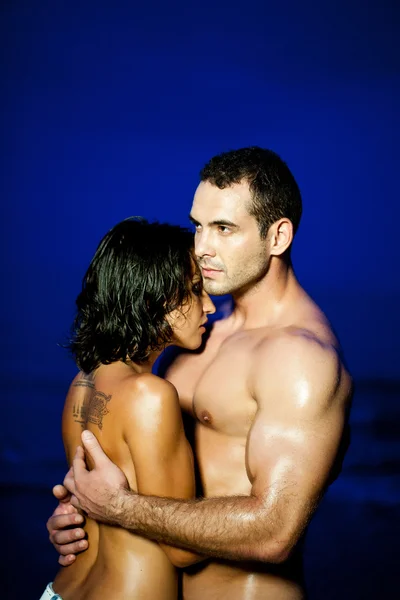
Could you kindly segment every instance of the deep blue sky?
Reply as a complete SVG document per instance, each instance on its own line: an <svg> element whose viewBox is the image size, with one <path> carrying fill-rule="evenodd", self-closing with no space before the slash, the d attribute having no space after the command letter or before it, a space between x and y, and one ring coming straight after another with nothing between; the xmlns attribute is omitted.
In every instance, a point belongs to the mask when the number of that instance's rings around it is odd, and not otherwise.
<svg viewBox="0 0 400 600"><path fill-rule="evenodd" d="M10 0L2 3L0 33L2 52L2 217L3 290L1 324L6 340L1 350L4 372L21 377L27 372L40 379L63 377L74 369L56 344L68 330L82 276L100 238L117 220L136 214L185 224L200 167L216 152L255 143L276 150L288 163L300 184L304 200L304 215L294 250L294 264L301 281L327 311L342 340L351 367L357 377L395 378L398 374L400 321L398 314L400 295L398 228L400 213L398 198L400 66L399 43L399 9L393 1L342 1L317 5L313 2L245 2L234 7L232 2L55 2Z"/></svg>

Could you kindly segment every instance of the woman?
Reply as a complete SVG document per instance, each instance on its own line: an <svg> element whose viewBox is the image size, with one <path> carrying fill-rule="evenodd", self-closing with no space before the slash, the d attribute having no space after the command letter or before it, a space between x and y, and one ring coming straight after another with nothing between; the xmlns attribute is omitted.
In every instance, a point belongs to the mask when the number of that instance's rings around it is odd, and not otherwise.
<svg viewBox="0 0 400 600"><path fill-rule="evenodd" d="M143 494L184 498L194 497L195 489L191 449L185 437L177 394L172 384L152 374L152 366L164 348L172 344L194 350L201 345L207 314L216 311L210 299L203 290L201 277L192 254L193 234L179 227L149 222L144 220L128 219L115 226L102 240L83 280L83 288L77 299L77 314L74 325L74 334L70 347L80 371L71 384L63 410L62 431L67 460L71 463L83 429L89 429L94 432L108 456L124 471L131 488ZM64 600L126 600L131 599L176 600L178 591L176 567L182 567L197 561L199 557L189 552L159 544L116 527L112 527L87 519L85 527L90 541L88 550L80 555L72 565L59 571L51 589L51 583L42 598L52 598L56 593Z"/></svg>

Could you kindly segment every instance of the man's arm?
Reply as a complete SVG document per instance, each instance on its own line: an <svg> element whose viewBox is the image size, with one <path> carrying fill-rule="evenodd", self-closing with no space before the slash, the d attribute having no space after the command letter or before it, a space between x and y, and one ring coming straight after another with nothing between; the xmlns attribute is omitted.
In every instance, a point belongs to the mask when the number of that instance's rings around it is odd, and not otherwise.
<svg viewBox="0 0 400 600"><path fill-rule="evenodd" d="M345 419L346 398L350 390L350 378L346 375L334 349L321 346L317 341L299 336L285 336L259 350L251 378L252 393L258 404L258 411L249 435L247 445L247 461L252 487L250 496L212 498L200 500L182 501L152 496L140 496L111 486L107 489L107 471L112 472L112 465L108 464L104 473L98 473L104 489L102 503L96 502L90 479L90 473L85 472L81 454L74 462L76 493L83 508L96 518L102 518L155 540L195 551L205 555L229 559L280 562L287 558L306 526L327 483L338 449ZM106 507L108 496L115 501Z"/></svg>

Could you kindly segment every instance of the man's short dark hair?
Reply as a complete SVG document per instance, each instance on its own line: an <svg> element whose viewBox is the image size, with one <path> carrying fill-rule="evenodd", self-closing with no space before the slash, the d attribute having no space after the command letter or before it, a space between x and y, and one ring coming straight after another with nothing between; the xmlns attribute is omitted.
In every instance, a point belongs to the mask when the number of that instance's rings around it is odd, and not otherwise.
<svg viewBox="0 0 400 600"><path fill-rule="evenodd" d="M146 361L152 351L161 349L171 340L173 332L166 319L167 314L182 307L189 298L194 265L192 258L193 235L189 230L176 226L154 222L150 223L143 219L129 218L116 225L102 239L83 279L82 290L76 299L77 312L73 328L73 335L69 347L79 368L88 374L102 364L108 364L129 359L140 364Z"/></svg>
<svg viewBox="0 0 400 600"><path fill-rule="evenodd" d="M214 157L205 165L200 174L201 181L207 181L221 189L225 188L243 181L247 181L252 195L252 203L248 208L250 214L255 217L258 223L261 238L265 238L269 228L273 223L284 217L292 221L294 232L298 229L302 211L302 203L300 191L292 173L284 161L273 151L254 146L231 151L225 152Z"/></svg>

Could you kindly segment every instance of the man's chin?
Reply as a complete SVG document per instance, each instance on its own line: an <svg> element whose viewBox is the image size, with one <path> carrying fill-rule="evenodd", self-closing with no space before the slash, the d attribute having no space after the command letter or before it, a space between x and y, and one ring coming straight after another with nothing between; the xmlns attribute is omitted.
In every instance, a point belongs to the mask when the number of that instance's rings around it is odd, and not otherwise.
<svg viewBox="0 0 400 600"><path fill-rule="evenodd" d="M209 295L217 296L221 296L232 293L231 292L231 291L224 286L223 285L219 285L215 282L212 282L205 280L203 285L205 290Z"/></svg>

